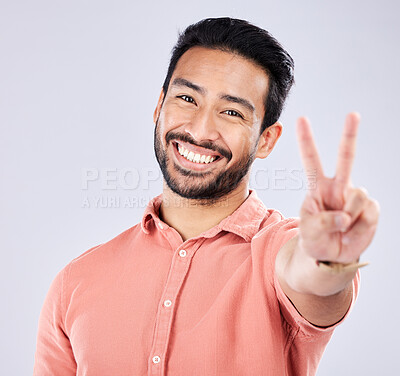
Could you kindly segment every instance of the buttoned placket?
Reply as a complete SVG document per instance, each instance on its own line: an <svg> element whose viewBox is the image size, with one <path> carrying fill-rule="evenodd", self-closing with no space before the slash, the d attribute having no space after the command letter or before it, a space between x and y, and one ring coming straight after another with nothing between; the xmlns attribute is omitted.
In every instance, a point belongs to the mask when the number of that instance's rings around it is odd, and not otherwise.
<svg viewBox="0 0 400 376"><path fill-rule="evenodd" d="M173 318L174 314L179 307L176 306L176 300L189 269L192 258L198 249L205 240L205 238L201 237L190 239L182 243L182 239L176 230L157 220L158 228L174 250L170 268L165 287L160 300L157 313L152 346L148 363L148 376L160 375L165 375L167 350L171 332Z"/></svg>

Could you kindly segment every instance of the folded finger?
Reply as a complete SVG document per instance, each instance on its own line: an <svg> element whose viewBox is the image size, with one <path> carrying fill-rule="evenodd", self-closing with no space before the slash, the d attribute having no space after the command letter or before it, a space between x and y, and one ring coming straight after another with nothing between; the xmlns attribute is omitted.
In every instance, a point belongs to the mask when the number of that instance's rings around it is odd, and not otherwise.
<svg viewBox="0 0 400 376"><path fill-rule="evenodd" d="M366 247L372 239L374 233L377 225L380 211L380 207L378 202L373 199L369 199L363 211L357 220L351 228L343 234L342 239L342 244L348 244L351 242L361 243Z"/></svg>
<svg viewBox="0 0 400 376"><path fill-rule="evenodd" d="M365 188L362 187L358 188L354 188L350 189L346 195L343 210L351 216L353 223L357 219L364 210L369 200L368 193Z"/></svg>

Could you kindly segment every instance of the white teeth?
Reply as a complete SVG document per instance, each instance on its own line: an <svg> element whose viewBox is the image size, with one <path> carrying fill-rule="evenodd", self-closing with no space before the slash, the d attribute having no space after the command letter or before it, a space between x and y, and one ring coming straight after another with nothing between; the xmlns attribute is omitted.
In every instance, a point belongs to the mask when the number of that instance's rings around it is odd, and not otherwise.
<svg viewBox="0 0 400 376"><path fill-rule="evenodd" d="M216 159L214 157L198 154L193 153L193 152L186 149L178 143L178 150L181 155L190 161L197 163L202 163L207 164L212 162Z"/></svg>

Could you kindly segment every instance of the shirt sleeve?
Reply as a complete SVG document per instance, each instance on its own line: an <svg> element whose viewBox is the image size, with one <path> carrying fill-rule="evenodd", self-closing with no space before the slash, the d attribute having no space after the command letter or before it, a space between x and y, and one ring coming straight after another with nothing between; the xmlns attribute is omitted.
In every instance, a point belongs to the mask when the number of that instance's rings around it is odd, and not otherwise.
<svg viewBox="0 0 400 376"><path fill-rule="evenodd" d="M64 328L64 318L65 310L64 293L65 277L69 267L66 267L56 276L51 285L42 308L39 319L37 341L33 374L36 376L69 376L76 375L76 363L70 342Z"/></svg>
<svg viewBox="0 0 400 376"><path fill-rule="evenodd" d="M298 234L298 230L299 218L287 218L280 221L275 228L269 244L271 250L270 267L272 271L270 274L270 283L273 285L279 305L281 315L288 338L287 346L285 350L288 361L288 371L290 375L298 375L302 374L312 375L316 374L319 362L335 328L348 316L355 302L359 287L360 275L358 271L353 281L353 294L351 303L347 312L343 318L335 324L328 327L319 327L311 323L302 316L282 290L275 271L275 261L277 253L284 244Z"/></svg>
<svg viewBox="0 0 400 376"><path fill-rule="evenodd" d="M341 323L348 315L352 309L359 291L360 275L359 270L352 282L353 292L352 300L348 310L344 317L337 323L328 327L319 327L312 324L301 315L283 291L280 285L275 269L275 262L276 256L282 246L288 241L298 234L299 230L299 218L295 217L291 218L283 219L277 226L271 239L270 245L273 250L271 253L271 270L273 270L271 283L273 284L281 309L282 316L289 325L297 330L298 330L297 336L311 337L314 336L326 336L330 337L335 327Z"/></svg>

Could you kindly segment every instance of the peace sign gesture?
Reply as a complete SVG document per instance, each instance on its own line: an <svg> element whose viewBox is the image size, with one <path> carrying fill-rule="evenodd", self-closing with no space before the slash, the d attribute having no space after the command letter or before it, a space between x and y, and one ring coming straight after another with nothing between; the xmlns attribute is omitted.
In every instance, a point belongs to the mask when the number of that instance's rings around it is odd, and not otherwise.
<svg viewBox="0 0 400 376"><path fill-rule="evenodd" d="M356 149L356 139L360 118L357 113L350 113L346 118L345 124L340 144L335 177L331 178L324 175L322 167L312 133L310 124L306 118L299 118L297 125L297 134L302 162L311 186L302 205L300 213L300 221L299 244L305 253L317 260L341 263L349 263L356 262L370 243L376 230L379 214L379 205L376 200L370 198L364 188L354 188L351 183L350 176Z"/></svg>

